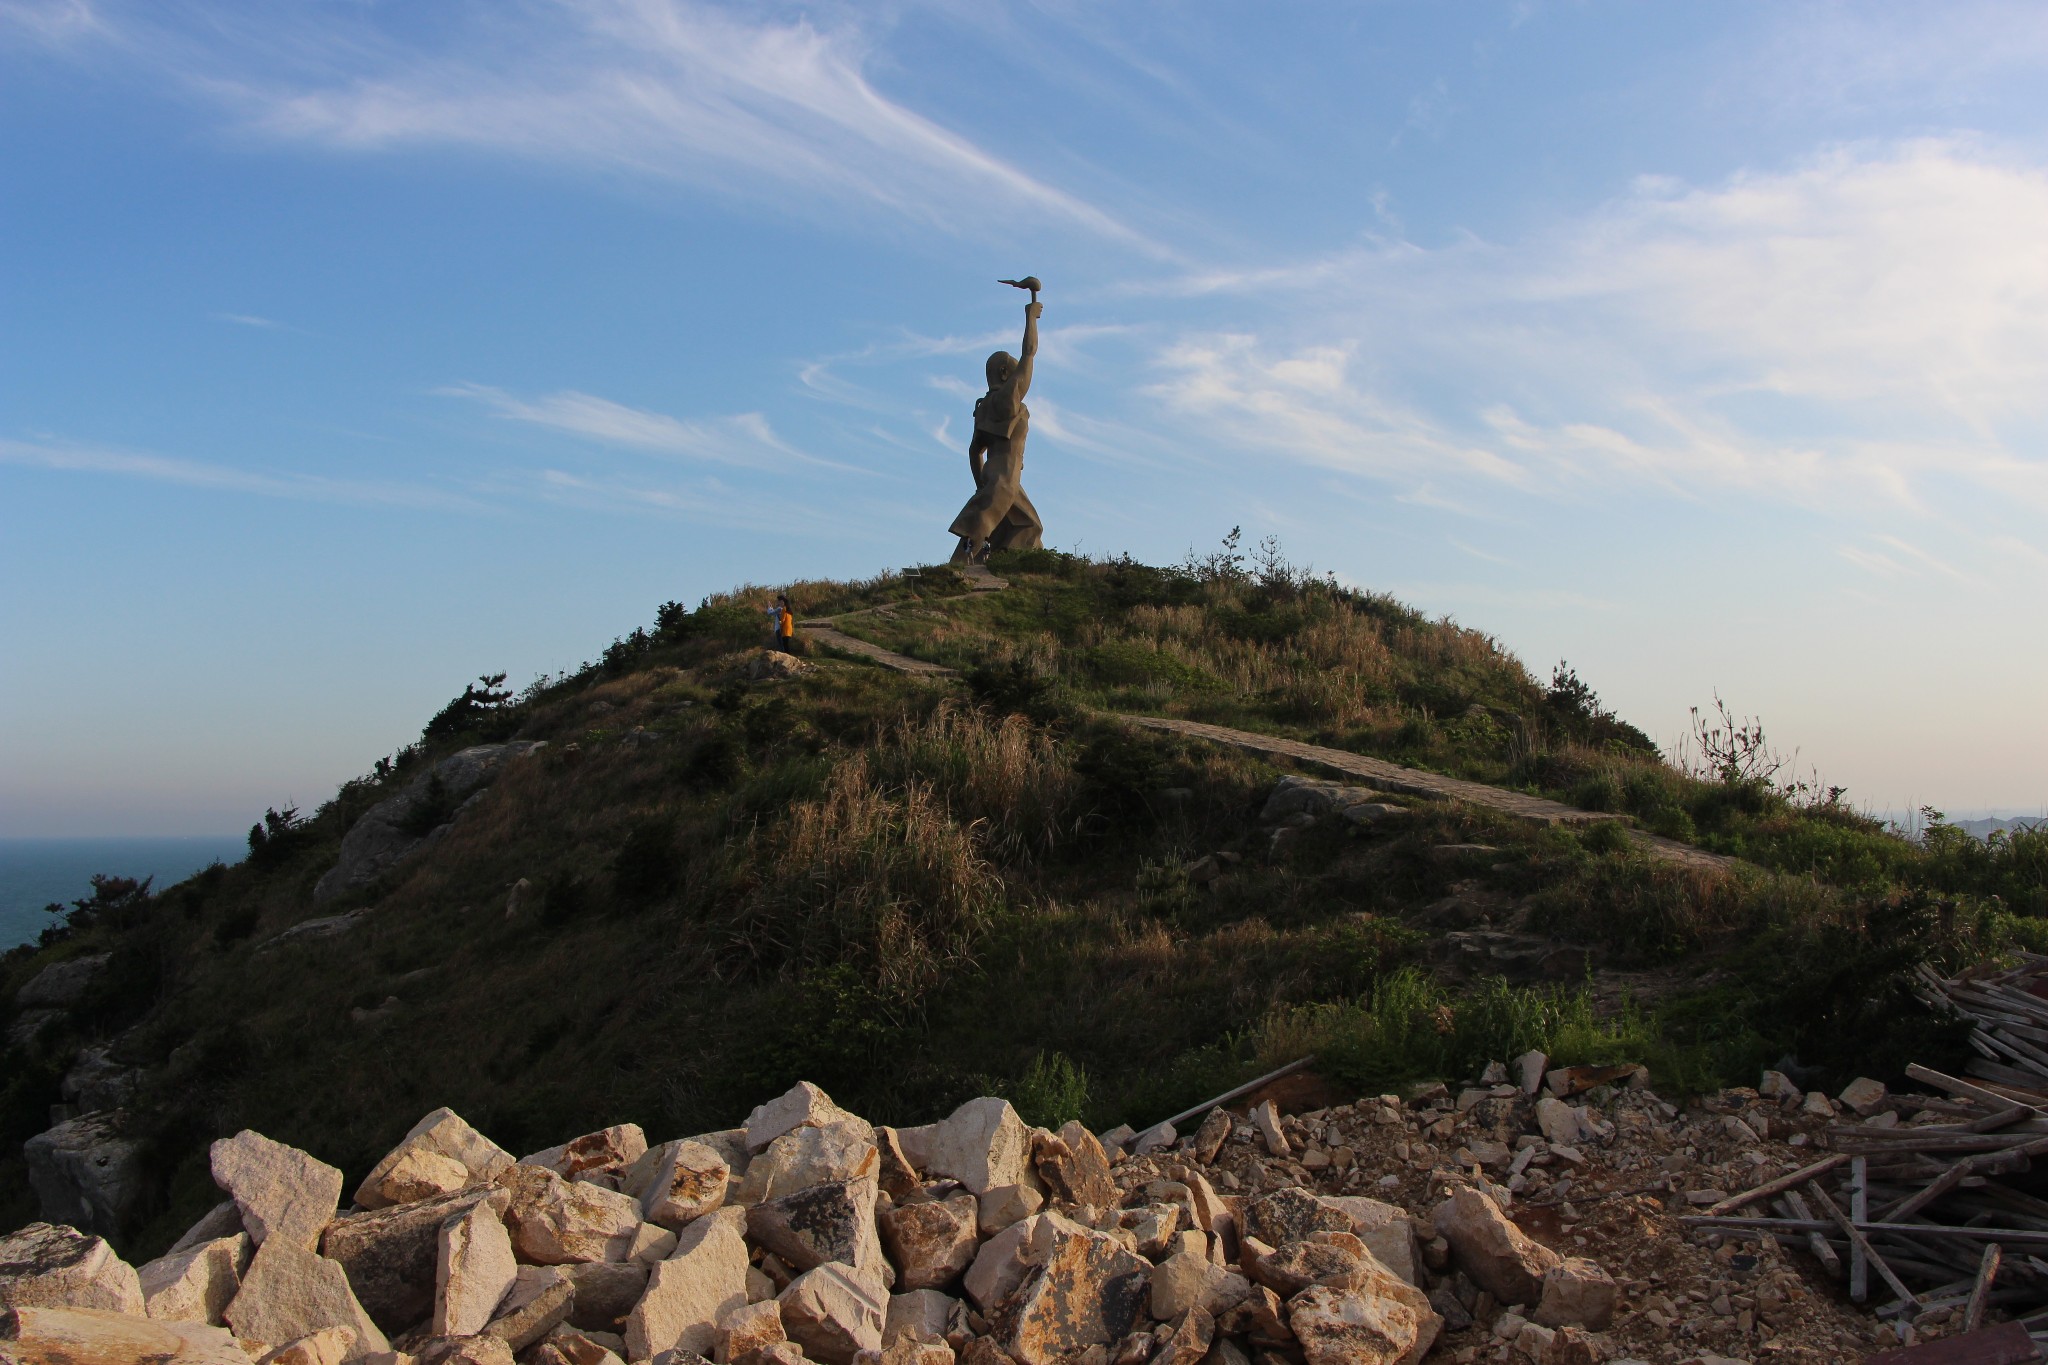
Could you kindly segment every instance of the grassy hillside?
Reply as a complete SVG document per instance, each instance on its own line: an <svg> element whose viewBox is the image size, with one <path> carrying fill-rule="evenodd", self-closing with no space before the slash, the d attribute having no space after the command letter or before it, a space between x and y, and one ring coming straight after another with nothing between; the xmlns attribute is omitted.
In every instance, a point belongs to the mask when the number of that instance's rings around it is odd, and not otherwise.
<svg viewBox="0 0 2048 1365"><path fill-rule="evenodd" d="M841 615L845 631L959 668L960 679L910 679L863 662L818 657L795 679L749 680L768 591L749 589L660 615L584 669L509 698L487 683L449 704L413 744L308 816L271 811L248 859L153 894L113 884L0 964L0 1000L59 958L113 952L90 999L0 1064L0 1227L34 1216L20 1158L80 1047L102 1041L146 1076L129 1128L148 1143L148 1191L125 1242L140 1256L159 1250L213 1199L204 1144L246 1125L315 1152L356 1178L425 1110L448 1103L515 1151L622 1120L664 1136L725 1126L801 1077L878 1122L925 1120L973 1093L1006 1093L1035 1122L1147 1123L1311 1049L1329 1083L1354 1095L1542 1046L1566 1060L1648 1059L1665 1091L1745 1081L1785 1051L1835 1074L1955 1061L1955 1028L1926 1014L1904 987L1908 968L2048 945L2048 834L1981 843L1938 825L1921 844L1901 841L1830 794L1776 785L1759 743L1710 736L1702 774L1677 772L1564 667L1545 685L1483 634L1226 549L1173 570L1034 552L996 561L1009 591L972 595L950 570L792 588L801 616ZM1409 815L1367 829L1327 820L1277 848L1257 816L1280 772L1243 755L1119 725L1113 712L1179 715L1308 739L1629 814L1650 828L1754 861L1727 877L1650 862L1614 829L1544 830L1480 811L1393 798ZM435 845L362 890L316 908L311 893L352 824L451 752L509 738L547 741L466 807ZM1591 950L1502 980L1446 935L1478 927L1553 938ZM361 908L371 912L342 936L271 944L294 923ZM1200 859L1221 852L1224 875L1204 883Z"/></svg>

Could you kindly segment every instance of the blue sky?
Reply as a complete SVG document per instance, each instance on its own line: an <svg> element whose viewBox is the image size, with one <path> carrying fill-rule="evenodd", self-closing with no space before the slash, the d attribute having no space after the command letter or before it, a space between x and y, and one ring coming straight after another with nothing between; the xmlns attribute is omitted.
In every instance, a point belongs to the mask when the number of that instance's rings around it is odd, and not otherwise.
<svg viewBox="0 0 2048 1365"><path fill-rule="evenodd" d="M963 446L984 354L1016 342L1022 296L993 282L1030 271L1048 284L1027 483L1057 546L1171 561L1241 525L1304 561L1495 635L1542 676L1563 657L1623 715L1670 742L1715 692L1871 810L2042 811L2048 769L2048 7L2026 4L985 4L729 5L676 0L277 0L0 0L0 834L174 834L239 829L270 803L318 803L484 670L524 679L588 659L671 597L942 559L967 480Z"/></svg>

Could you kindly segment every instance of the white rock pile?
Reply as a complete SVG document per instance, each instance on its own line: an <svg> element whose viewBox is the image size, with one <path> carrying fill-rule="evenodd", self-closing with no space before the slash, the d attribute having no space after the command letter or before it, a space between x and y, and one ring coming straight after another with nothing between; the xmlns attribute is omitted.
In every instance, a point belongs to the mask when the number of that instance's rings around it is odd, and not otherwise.
<svg viewBox="0 0 2048 1365"><path fill-rule="evenodd" d="M428 1115L370 1172L343 1211L340 1170L249 1130L213 1144L211 1173L228 1197L159 1259L131 1268L100 1238L41 1222L0 1240L0 1359L28 1365L345 1365L610 1365L622 1361L691 1365L1409 1365L1430 1353L1444 1320L1421 1285L1444 1259L1530 1325L1521 1344L1542 1365L1598 1360L1594 1337L1616 1311L1616 1284L1591 1260L1561 1256L1522 1234L1484 1189L1460 1189L1437 1208L1430 1228L1396 1205L1293 1186L1245 1194L1220 1194L1203 1171L1239 1123L1219 1109L1175 1147L1170 1130L1145 1134L1148 1155L1128 1157L1075 1122L1056 1132L1028 1127L1005 1100L976 1098L939 1123L900 1129L872 1126L806 1083L754 1110L743 1127L649 1146L637 1125L614 1126L517 1160L446 1108Z"/></svg>

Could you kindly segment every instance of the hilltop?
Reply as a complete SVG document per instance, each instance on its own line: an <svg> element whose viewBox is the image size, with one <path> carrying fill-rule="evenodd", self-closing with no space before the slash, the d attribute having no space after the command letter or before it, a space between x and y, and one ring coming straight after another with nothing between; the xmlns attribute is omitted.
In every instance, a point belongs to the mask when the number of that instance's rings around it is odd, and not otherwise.
<svg viewBox="0 0 2048 1365"><path fill-rule="evenodd" d="M1290 568L1271 548L1249 566L1233 546L1170 569L1036 551L996 557L997 593L945 568L789 588L803 617L936 667L917 675L819 647L791 662L763 655L765 588L674 604L580 670L509 695L497 676L466 688L407 745L312 812L267 811L244 859L162 890L106 881L42 939L0 958L7 1044L0 1118L0 1227L37 1217L21 1146L61 1117L100 1112L97 1142L120 1159L91 1216L134 1259L159 1252L213 1203L207 1143L245 1127L309 1151L358 1179L425 1110L449 1105L514 1152L618 1123L677 1134L730 1128L761 1099L808 1079L879 1124L920 1120L982 1093L1007 1097L1030 1124L1144 1127L1277 1065L1316 1054L1297 1098L1306 1109L1542 1049L1558 1062L1645 1062L1666 1098L1747 1083L1778 1060L1817 1086L1959 1061L1963 1028L1928 1011L1909 990L1916 965L1952 970L2020 948L2048 949L2048 834L2021 832L1989 845L1943 825L1908 843L1831 792L1777 783L1757 736L1718 731L1698 773L1679 772L1563 664L1545 682L1485 634ZM1339 802L1274 798L1291 772L1270 757L1125 723L1123 715L1178 718L1342 749L1619 818L1555 823L1396 791L1339 815ZM1724 857L1717 867L1658 858L1628 827Z"/></svg>

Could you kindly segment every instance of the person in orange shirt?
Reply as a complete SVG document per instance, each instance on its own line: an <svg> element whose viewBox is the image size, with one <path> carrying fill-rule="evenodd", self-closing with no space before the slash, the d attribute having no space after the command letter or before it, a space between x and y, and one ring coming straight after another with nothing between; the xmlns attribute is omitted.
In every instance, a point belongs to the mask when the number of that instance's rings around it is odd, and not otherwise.
<svg viewBox="0 0 2048 1365"><path fill-rule="evenodd" d="M794 655L795 620L787 594L780 594L777 599L776 630L776 647L785 653Z"/></svg>

